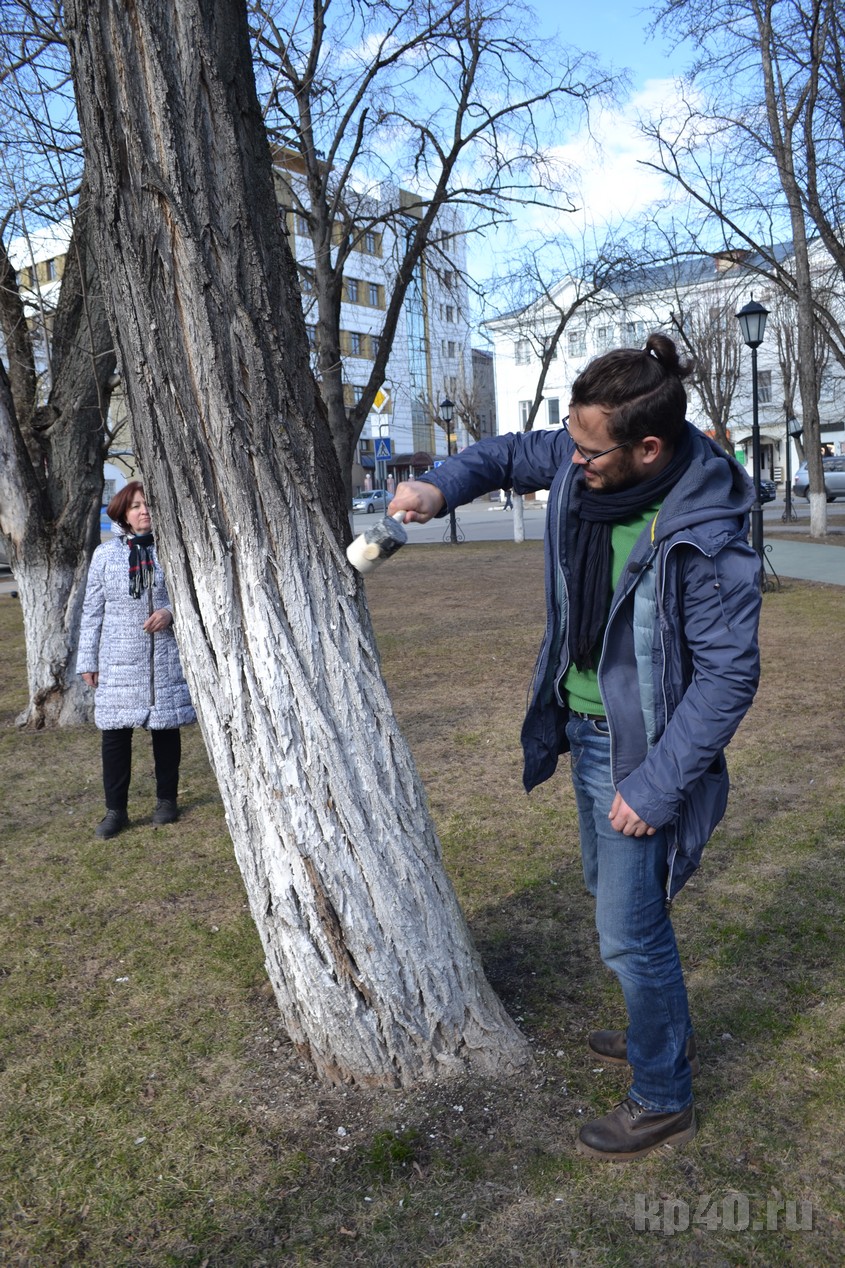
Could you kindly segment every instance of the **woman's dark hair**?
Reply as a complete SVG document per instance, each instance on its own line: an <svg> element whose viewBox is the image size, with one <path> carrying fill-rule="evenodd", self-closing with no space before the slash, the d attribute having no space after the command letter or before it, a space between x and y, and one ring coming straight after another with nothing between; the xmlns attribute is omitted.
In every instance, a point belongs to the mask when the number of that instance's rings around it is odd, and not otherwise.
<svg viewBox="0 0 845 1268"><path fill-rule="evenodd" d="M106 508L106 512L109 518L125 529L130 528L125 519L126 513L130 506L133 499L138 492L144 493L144 487L141 481L135 480L129 482L118 492L112 498Z"/></svg>
<svg viewBox="0 0 845 1268"><path fill-rule="evenodd" d="M609 410L608 429L611 438L619 443L640 441L647 435L658 436L673 447L679 438L686 418L687 398L682 382L691 372L692 364L680 362L675 342L666 335L653 332L648 338L644 349L616 349L594 358L576 379L572 388L570 405L597 405Z"/></svg>

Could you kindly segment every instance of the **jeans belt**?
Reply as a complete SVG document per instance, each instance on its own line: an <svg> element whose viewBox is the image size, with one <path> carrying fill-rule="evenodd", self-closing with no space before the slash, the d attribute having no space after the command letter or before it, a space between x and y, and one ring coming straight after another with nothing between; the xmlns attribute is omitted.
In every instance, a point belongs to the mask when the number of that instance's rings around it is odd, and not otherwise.
<svg viewBox="0 0 845 1268"><path fill-rule="evenodd" d="M572 710L572 713L577 717L583 720L594 722L606 722L606 714L591 714Z"/></svg>

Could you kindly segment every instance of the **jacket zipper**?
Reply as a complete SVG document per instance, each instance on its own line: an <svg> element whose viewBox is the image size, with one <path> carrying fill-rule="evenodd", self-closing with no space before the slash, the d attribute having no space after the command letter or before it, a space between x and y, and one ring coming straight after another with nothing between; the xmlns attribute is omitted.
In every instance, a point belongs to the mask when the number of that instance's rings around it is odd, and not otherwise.
<svg viewBox="0 0 845 1268"><path fill-rule="evenodd" d="M150 697L151 707L155 708L155 633L151 631L150 636ZM148 615L151 616L153 612L153 596L152 587L147 590L148 598Z"/></svg>
<svg viewBox="0 0 845 1268"><path fill-rule="evenodd" d="M557 502L556 530L558 537L558 544L554 553L556 560L556 582L559 587L559 595L555 596L558 610L557 617L561 630L561 639L559 648L550 648L553 654L556 649L559 661L566 640L566 656L564 666L555 677L554 668L552 681L553 697L556 703L561 704L559 687L569 667L568 640L568 629L570 617L568 588L564 571L561 561L562 554L559 543L559 538L563 522L561 510L567 483L571 478L571 466L560 486ZM563 599L565 599L565 621L563 617Z"/></svg>
<svg viewBox="0 0 845 1268"><path fill-rule="evenodd" d="M686 539L669 544L665 550L659 588L655 588L657 607L657 615L660 627L661 660L662 664L661 681L661 689L664 711L664 726L668 721L668 702L666 692L667 657L665 649L663 619L666 576L666 561L671 550L683 544L696 549L707 558L713 558L697 544ZM678 852L677 832L675 834L669 853L666 886L666 907L668 911L671 906L671 889L675 863Z"/></svg>

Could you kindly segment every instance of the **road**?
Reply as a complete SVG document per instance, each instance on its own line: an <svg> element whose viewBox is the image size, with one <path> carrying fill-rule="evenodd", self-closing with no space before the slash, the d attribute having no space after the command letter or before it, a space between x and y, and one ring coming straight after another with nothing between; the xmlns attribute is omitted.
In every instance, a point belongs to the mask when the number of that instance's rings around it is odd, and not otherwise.
<svg viewBox="0 0 845 1268"><path fill-rule="evenodd" d="M800 520L791 529L782 523L783 501L779 500L764 507L764 539L768 531L789 532L794 535L790 541L772 540L769 557L778 576L845 585L845 546L834 546L810 542L806 534L810 514L806 503L800 500L794 504ZM512 511L502 511L496 504L480 500L457 511L458 532L468 541L488 541L511 540L513 532ZM440 543L449 537L449 522L447 518L424 525L408 524L409 545ZM526 540L542 540L545 526L545 507L541 504L526 505L524 519ZM377 521L378 515L359 514L352 517L356 536ZM6 570L0 573L0 595L7 595L16 589L14 580ZM830 507L833 528L839 524L838 503Z"/></svg>
<svg viewBox="0 0 845 1268"><path fill-rule="evenodd" d="M786 526L782 520L784 505L781 498L764 507L764 539L769 547L767 557L780 577L816 581L845 586L845 546L836 546L811 542L808 537L809 511L806 502L799 500L794 505L799 518L797 524ZM502 510L495 504L480 500L457 511L458 535L468 541L512 540L513 529L512 512ZM409 545L448 542L449 522L447 518L424 525L411 524L407 526ZM528 503L525 510L525 536L527 540L542 540L545 526L545 506ZM354 515L354 530L357 535L375 522L376 515ZM767 540L767 532L790 532L791 540ZM840 517L834 511L835 503L831 508L832 528L838 527Z"/></svg>
<svg viewBox="0 0 845 1268"><path fill-rule="evenodd" d="M513 521L512 512L502 510L494 504L480 500L457 510L456 517L459 541L462 533L468 541L491 541L513 539ZM409 543L436 543L449 538L449 521L448 516L425 525L407 524ZM524 517L526 538L530 540L542 540L545 524L545 508L535 504L526 508ZM353 517L355 535L369 528L377 520L377 515L358 514Z"/></svg>

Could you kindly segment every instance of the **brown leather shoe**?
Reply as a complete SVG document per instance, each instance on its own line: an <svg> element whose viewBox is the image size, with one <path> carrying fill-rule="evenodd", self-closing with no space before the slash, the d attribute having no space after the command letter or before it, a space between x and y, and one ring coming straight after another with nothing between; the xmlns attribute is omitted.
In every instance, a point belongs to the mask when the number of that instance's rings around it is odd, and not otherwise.
<svg viewBox="0 0 845 1268"><path fill-rule="evenodd" d="M580 1131L577 1145L578 1153L607 1161L624 1161L633 1160L665 1145L679 1146L694 1138L697 1129L693 1104L676 1113L665 1113L648 1110L627 1097L609 1114L585 1125Z"/></svg>
<svg viewBox="0 0 845 1268"><path fill-rule="evenodd" d="M599 1030L591 1033L588 1037L588 1049L591 1055L609 1064L628 1064L626 1031L618 1030ZM690 1065L692 1077L700 1075L701 1066L694 1034L688 1038L686 1055Z"/></svg>

